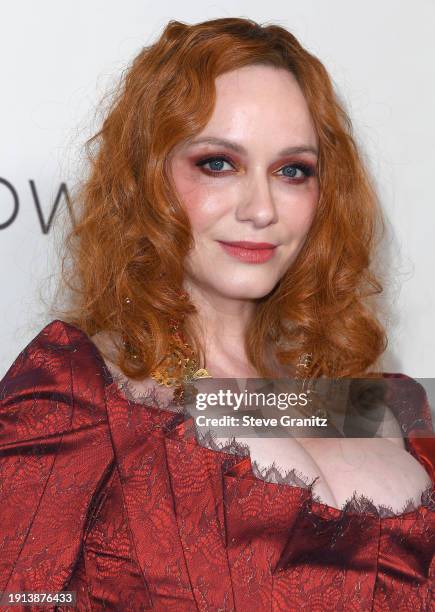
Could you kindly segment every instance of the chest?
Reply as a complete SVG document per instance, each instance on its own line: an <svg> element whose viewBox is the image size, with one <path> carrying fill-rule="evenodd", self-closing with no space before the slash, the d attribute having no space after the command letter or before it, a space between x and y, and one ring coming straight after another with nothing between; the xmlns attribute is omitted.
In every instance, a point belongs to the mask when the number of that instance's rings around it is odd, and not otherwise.
<svg viewBox="0 0 435 612"><path fill-rule="evenodd" d="M416 506L420 505L422 492L431 484L430 477L424 468L405 448L384 438L331 438L251 439L246 441L250 446L251 458L263 471L273 463L282 475L291 470L300 475L309 483L315 480L313 491L323 503L336 508L341 508L354 494L367 496L376 506L390 506L395 513L400 513L410 499Z"/></svg>

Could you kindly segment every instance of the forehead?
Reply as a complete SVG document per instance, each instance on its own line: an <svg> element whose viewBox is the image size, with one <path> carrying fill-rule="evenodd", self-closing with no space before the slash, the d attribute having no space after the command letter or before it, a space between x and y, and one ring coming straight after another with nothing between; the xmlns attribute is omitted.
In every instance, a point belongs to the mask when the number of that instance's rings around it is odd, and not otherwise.
<svg viewBox="0 0 435 612"><path fill-rule="evenodd" d="M212 115L201 135L218 134L225 137L255 142L273 139L278 147L282 144L291 144L297 140L315 146L317 139L311 115L305 98L294 75L286 69L260 65L250 65L219 75L216 79L216 101Z"/></svg>

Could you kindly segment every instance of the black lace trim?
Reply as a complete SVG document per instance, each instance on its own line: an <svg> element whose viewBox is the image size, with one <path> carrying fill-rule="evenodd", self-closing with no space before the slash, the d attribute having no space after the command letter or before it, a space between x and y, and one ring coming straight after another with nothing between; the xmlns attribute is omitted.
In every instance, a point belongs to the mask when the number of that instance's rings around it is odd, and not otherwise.
<svg viewBox="0 0 435 612"><path fill-rule="evenodd" d="M159 394L156 386L150 386L146 392L141 392L136 389L130 380L123 375L109 368L114 382L117 387L120 391L121 395L131 402L144 405L150 407L156 407L160 409L180 414L186 414L184 407L172 403L171 398L167 402L163 402L161 397Z"/></svg>
<svg viewBox="0 0 435 612"><path fill-rule="evenodd" d="M339 510L344 513L348 512L374 515L381 518L392 517L417 510L421 506L427 507L430 511L435 511L435 492L432 484L429 484L421 494L420 504L416 504L412 498L408 498L399 511L395 511L391 506L382 504L376 505L371 498L363 494L358 494L355 490L351 497L347 499ZM260 466L254 459L251 463L253 475L266 482L309 489L312 501L323 504L321 497L312 490L319 476L312 480L308 477L295 469L283 470L273 462L270 466ZM215 451L220 451L245 457L250 455L249 445L239 442L234 438L222 443L216 440L209 430L205 435L198 432L197 437L198 443L205 447Z"/></svg>
<svg viewBox="0 0 435 612"><path fill-rule="evenodd" d="M391 506L381 504L377 505L368 496L354 492L339 509L344 513L348 512L374 515L381 518L392 517L417 510L421 506L427 507L430 511L435 511L435 491L433 485L429 484L421 494L420 504L416 504L412 498L408 498L399 512L393 510ZM321 497L312 490L319 476L310 481L310 478L295 469L285 471L273 462L270 466L260 466L254 459L251 463L253 474L260 480L277 484L309 489L312 501L323 504ZM157 391L156 387L152 386L144 393L138 392L129 379L111 369L112 378L126 399L135 403L141 404L180 414L189 419L191 414L186 413L184 408L171 403L171 401L163 402ZM234 437L226 442L218 442L210 431L205 434L200 433L196 428L196 439L200 445L211 450L244 457L250 456L249 445L238 441Z"/></svg>

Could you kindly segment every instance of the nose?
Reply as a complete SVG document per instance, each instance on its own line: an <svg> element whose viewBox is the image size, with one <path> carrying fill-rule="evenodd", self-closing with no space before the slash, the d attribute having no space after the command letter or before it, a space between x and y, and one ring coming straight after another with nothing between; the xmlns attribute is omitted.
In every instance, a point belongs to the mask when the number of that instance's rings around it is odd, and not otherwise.
<svg viewBox="0 0 435 612"><path fill-rule="evenodd" d="M256 172L250 177L246 177L246 182L241 187L241 192L239 201L236 210L236 217L238 221L251 221L257 228L265 227L277 221L277 209L271 191L267 177L259 167Z"/></svg>

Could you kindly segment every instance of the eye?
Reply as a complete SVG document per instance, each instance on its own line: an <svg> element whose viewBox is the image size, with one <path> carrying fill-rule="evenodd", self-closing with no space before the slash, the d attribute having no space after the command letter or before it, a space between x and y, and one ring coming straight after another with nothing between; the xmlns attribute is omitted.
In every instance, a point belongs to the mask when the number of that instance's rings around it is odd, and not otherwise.
<svg viewBox="0 0 435 612"><path fill-rule="evenodd" d="M315 175L315 169L311 166L304 164L299 163L295 164L291 164L283 166L279 171L279 172L283 171L283 174L281 175L290 180L290 182L303 182L307 178Z"/></svg>
<svg viewBox="0 0 435 612"><path fill-rule="evenodd" d="M206 174L213 176L225 175L228 170L225 166L226 163L230 168L228 169L234 169L234 165L226 156L218 155L199 160L194 164L203 169ZM301 163L294 163L292 164L288 164L282 167L278 172L283 172L282 176L288 180L288 182L297 184L304 182L308 177L316 175L315 168L309 165Z"/></svg>
<svg viewBox="0 0 435 612"><path fill-rule="evenodd" d="M223 156L217 156L213 157L210 157L206 159L199 160L195 165L202 168L205 168L207 174L215 175L222 174L224 169L224 165L227 164L234 168L231 162ZM209 165L208 168L205 166Z"/></svg>

